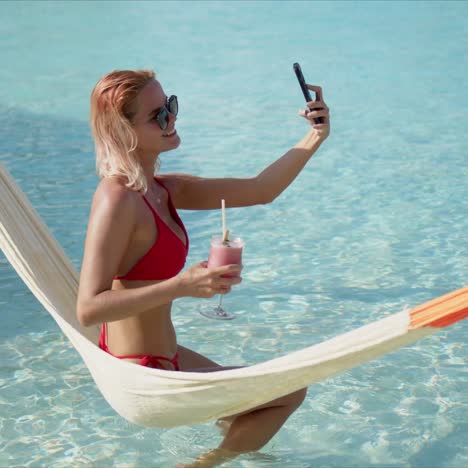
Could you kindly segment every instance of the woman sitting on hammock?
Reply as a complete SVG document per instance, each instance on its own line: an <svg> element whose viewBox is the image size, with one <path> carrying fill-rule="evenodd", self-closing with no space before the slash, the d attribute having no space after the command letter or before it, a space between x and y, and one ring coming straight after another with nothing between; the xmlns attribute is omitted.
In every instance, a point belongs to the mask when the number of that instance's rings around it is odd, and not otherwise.
<svg viewBox="0 0 468 468"><path fill-rule="evenodd" d="M218 294L227 294L240 280L240 265L208 268L205 261L183 270L190 240L176 209L206 210L219 208L219 199L225 199L229 208L269 203L288 187L329 134L329 112L318 87L308 86L318 94L318 101L308 103L311 112L300 112L312 127L294 147L255 177L242 179L226 178L204 178L183 174L155 174L161 153L176 149L181 142L175 128L178 107L176 96L167 97L152 71L115 71L103 77L94 88L91 98L91 125L96 147L97 170L101 179L93 198L81 272L77 308L78 320L84 325L102 324L100 347L117 358L160 369L205 372L229 369L178 344L171 316L172 300L183 297L210 298ZM234 415L225 420L226 433L220 448L200 458L193 466L211 466L224 459L242 452L258 450L268 442L305 398L306 388L239 414ZM324 117L324 123L315 125L313 118ZM237 275L237 278L225 278L226 274Z"/></svg>

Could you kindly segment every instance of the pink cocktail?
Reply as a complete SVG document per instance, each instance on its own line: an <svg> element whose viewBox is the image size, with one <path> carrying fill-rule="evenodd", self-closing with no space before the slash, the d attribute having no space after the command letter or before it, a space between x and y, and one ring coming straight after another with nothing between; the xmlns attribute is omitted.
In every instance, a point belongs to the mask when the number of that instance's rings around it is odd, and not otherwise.
<svg viewBox="0 0 468 468"><path fill-rule="evenodd" d="M217 267L234 264L242 265L242 255L244 243L241 238L235 238L225 241L224 242L220 236L213 236L208 260L208 267ZM231 320L236 316L228 312L222 307L222 301L223 295L220 295L219 305L215 306L211 306L208 308L203 308L199 311L204 316L220 320ZM225 277L235 277L238 275L225 275Z"/></svg>
<svg viewBox="0 0 468 468"><path fill-rule="evenodd" d="M242 254L244 243L241 238L235 238L231 240L223 241L220 236L213 236L208 261L208 267L218 267L233 264L242 265Z"/></svg>

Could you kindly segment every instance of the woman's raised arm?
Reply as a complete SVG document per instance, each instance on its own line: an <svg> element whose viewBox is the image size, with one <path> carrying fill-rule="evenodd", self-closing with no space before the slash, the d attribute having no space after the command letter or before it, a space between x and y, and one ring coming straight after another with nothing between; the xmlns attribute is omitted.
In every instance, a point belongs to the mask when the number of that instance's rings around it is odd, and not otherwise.
<svg viewBox="0 0 468 468"><path fill-rule="evenodd" d="M176 208L198 210L219 208L220 199L225 199L227 207L239 207L270 203L290 185L330 133L329 111L323 99L321 88L309 85L307 86L316 92L319 100L307 103L311 111L307 113L301 110L300 114L309 122L312 127L302 139L292 148L253 178L205 178L182 174L168 174L161 177L170 190ZM323 123L315 125L314 118L323 117Z"/></svg>

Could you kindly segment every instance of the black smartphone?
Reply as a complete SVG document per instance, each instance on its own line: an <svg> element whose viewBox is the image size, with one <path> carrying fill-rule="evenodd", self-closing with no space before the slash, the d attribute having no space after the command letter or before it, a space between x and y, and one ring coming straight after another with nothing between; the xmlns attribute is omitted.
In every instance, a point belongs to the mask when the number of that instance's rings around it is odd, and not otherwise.
<svg viewBox="0 0 468 468"><path fill-rule="evenodd" d="M305 80L300 66L299 63L294 63L293 66L294 71L299 82L302 92L306 101L306 102L313 101L312 96L311 98L310 90L307 88ZM315 124L323 123L323 118L319 117L319 118L314 119ZM316 95L316 101L318 100Z"/></svg>

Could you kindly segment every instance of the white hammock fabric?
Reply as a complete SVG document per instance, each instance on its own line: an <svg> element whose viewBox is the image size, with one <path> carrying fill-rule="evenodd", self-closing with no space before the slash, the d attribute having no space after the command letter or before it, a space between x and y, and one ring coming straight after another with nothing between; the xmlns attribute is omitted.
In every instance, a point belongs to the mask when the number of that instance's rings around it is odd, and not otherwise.
<svg viewBox="0 0 468 468"><path fill-rule="evenodd" d="M83 328L76 319L75 310L78 285L78 274L27 199L0 162L0 247L9 261L32 292L51 315L82 357L101 393L115 411L130 422L148 427L169 427L202 423L247 410L361 364L438 331L434 326L445 326L467 316L468 287L431 302L429 310L436 308L438 322L430 315L426 304L410 311L400 312L317 345L265 362L245 368L208 373L178 372L148 368L117 359L98 348L99 326ZM414 322L415 310L418 314L419 322Z"/></svg>

